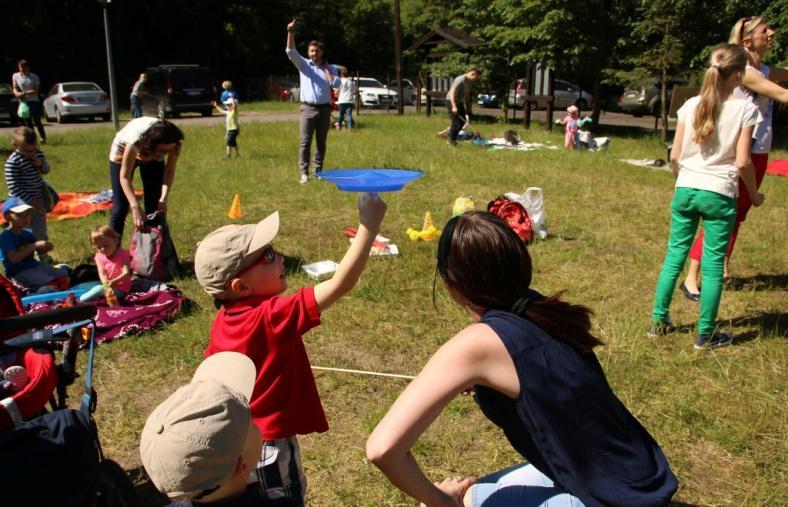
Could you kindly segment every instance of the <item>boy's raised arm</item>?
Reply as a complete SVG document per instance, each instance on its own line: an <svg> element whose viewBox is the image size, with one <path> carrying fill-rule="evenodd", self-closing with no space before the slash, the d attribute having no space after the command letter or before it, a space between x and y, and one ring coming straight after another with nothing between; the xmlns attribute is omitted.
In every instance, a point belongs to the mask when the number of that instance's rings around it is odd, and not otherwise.
<svg viewBox="0 0 788 507"><path fill-rule="evenodd" d="M359 197L359 212L360 224L355 238L339 265L336 272L332 278L315 286L315 297L319 312L324 311L353 288L357 282L368 258L372 244L378 232L387 208L386 204L377 194L365 193Z"/></svg>

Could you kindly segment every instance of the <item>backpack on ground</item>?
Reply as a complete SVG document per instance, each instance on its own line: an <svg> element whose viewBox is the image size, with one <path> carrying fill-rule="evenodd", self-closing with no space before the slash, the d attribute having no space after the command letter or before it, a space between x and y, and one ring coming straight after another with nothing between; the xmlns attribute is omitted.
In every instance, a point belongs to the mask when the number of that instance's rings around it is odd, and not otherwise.
<svg viewBox="0 0 788 507"><path fill-rule="evenodd" d="M169 231L165 216L157 212L149 215L142 229L134 232L130 250L131 258L131 270L140 277L161 281L168 281L181 275L178 258Z"/></svg>
<svg viewBox="0 0 788 507"><path fill-rule="evenodd" d="M531 221L525 208L521 203L512 200L507 197L502 195L489 202L487 208L488 212L492 213L499 216L504 219L516 234L524 241L532 241L534 238L534 234Z"/></svg>

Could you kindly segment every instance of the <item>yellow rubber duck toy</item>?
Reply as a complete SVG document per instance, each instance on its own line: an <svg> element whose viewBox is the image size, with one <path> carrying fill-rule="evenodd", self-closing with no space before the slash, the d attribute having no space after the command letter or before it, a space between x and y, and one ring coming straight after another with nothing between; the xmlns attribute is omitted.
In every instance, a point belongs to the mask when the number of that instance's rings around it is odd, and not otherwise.
<svg viewBox="0 0 788 507"><path fill-rule="evenodd" d="M427 211L425 214L422 230L418 231L412 228L407 229L406 233L411 240L415 242L419 240L429 241L438 238L442 232L434 226L431 212Z"/></svg>

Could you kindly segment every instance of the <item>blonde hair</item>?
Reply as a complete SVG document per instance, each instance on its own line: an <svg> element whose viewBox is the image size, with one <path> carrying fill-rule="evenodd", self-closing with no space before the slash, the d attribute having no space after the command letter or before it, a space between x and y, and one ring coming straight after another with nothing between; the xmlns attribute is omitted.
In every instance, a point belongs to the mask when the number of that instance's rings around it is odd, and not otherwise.
<svg viewBox="0 0 788 507"><path fill-rule="evenodd" d="M228 90L232 88L232 84L231 81L227 80L224 80L221 85L223 89Z"/></svg>
<svg viewBox="0 0 788 507"><path fill-rule="evenodd" d="M761 16L756 16L752 17L745 17L738 20L734 25L730 33L728 43L742 45L744 40L751 40L754 32L760 26L767 23L766 19Z"/></svg>
<svg viewBox="0 0 788 507"><path fill-rule="evenodd" d="M95 244L95 241L99 238L104 237L113 239L120 243L121 236L113 229L107 225L101 225L92 229L90 237L91 244Z"/></svg>
<svg viewBox="0 0 788 507"><path fill-rule="evenodd" d="M716 127L716 122L720 106L724 99L722 89L726 81L735 73L744 71L748 60L748 53L742 46L735 44L724 44L713 51L710 60L710 66L706 72L700 94L700 100L694 114L693 123L694 134L693 141L700 144L709 138L713 133Z"/></svg>

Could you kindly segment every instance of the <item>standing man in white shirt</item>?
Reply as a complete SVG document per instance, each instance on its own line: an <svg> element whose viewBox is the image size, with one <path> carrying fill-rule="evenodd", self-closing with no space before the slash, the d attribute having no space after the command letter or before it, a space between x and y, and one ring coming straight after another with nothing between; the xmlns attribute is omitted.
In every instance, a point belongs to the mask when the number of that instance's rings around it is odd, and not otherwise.
<svg viewBox="0 0 788 507"><path fill-rule="evenodd" d="M23 120L26 127L33 128L37 128L41 144L46 143L46 134L41 119L42 112L39 94L40 81L38 76L30 71L29 63L23 59L17 62L18 68L18 72L12 75L12 85L13 93L20 102L26 103L30 111L30 116Z"/></svg>
<svg viewBox="0 0 788 507"><path fill-rule="evenodd" d="M287 25L287 36L286 55L300 72L300 93L301 107L299 160L300 170L299 182L303 184L308 181L310 151L313 134L316 139L316 149L314 159L314 173L319 173L322 169L325 156L327 134L330 127L331 99L331 88L340 86L340 81L336 69L323 58L324 49L323 44L315 40L311 41L308 45L308 59L303 57L295 48L295 36L296 18Z"/></svg>

